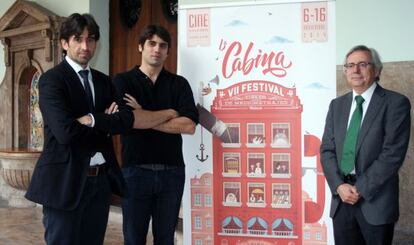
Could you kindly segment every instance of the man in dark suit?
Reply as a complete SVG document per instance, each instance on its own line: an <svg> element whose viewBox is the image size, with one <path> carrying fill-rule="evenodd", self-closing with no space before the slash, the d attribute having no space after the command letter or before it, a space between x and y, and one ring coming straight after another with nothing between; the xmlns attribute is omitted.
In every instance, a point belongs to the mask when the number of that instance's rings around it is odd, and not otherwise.
<svg viewBox="0 0 414 245"><path fill-rule="evenodd" d="M99 28L92 16L87 14L82 15L75 13L68 17L62 24L60 31L60 38L65 57L62 62L42 75L39 82L40 106L44 122L44 149L36 165L29 188L26 194L27 199L43 205L43 222L45 229L45 239L48 244L70 245L79 244L97 245L103 243L109 211L111 192L122 196L123 184L123 178L115 157L110 134L123 132L133 126L134 118L132 111L123 111L119 112L115 103L115 91L110 78L106 75L89 67L89 61L93 56L99 36ZM89 127L81 124L76 120L87 114L94 120Z"/></svg>
<svg viewBox="0 0 414 245"><path fill-rule="evenodd" d="M392 244L394 225L399 216L399 181L398 172L404 160L410 138L410 102L406 97L398 93L382 88L378 83L382 68L382 64L378 54L375 50L361 45L351 49L346 56L344 72L348 82L353 91L331 101L327 117L321 148L322 164L327 181L332 193L331 211L330 215L333 220L335 245L364 244L376 245L387 244Z"/></svg>

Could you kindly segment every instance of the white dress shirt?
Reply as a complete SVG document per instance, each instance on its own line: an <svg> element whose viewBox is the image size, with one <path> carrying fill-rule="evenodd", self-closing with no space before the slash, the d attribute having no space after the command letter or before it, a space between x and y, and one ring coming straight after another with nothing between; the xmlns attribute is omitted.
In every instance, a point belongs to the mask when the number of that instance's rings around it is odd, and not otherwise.
<svg viewBox="0 0 414 245"><path fill-rule="evenodd" d="M93 100L94 105L95 103L95 97L94 88L91 71L89 65L84 69L82 67L67 56L65 56L66 61L68 62L70 66L74 69L79 78L82 85L83 87L83 80L79 73L79 71L84 70L88 70L89 71L88 76L89 84L91 89ZM94 156L91 158L90 162L90 166L94 166L99 165L105 163L105 160L101 152L96 152ZM94 119L93 116L92 119Z"/></svg>

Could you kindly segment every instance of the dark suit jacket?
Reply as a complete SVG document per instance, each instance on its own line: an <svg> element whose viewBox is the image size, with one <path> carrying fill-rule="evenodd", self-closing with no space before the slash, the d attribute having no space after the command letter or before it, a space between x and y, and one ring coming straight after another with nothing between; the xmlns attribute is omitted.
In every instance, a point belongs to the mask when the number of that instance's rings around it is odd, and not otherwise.
<svg viewBox="0 0 414 245"><path fill-rule="evenodd" d="M75 120L88 113L88 106L84 89L77 74L69 64L64 60L60 64L43 74L39 81L39 103L44 123L44 149L35 167L29 188L25 196L29 200L54 208L66 210L72 210L78 206L87 176L90 159L94 152L101 152L109 166L108 174L113 192L122 196L123 180L119 167L114 154L110 133L119 133L132 126L133 116L130 111L124 111L111 115L107 115L103 113L115 99L115 91L112 83L108 76L98 71L91 69L94 84L95 98L95 111L94 115L96 127L92 128L82 125Z"/></svg>
<svg viewBox="0 0 414 245"><path fill-rule="evenodd" d="M410 138L410 102L405 96L389 90L384 89L378 84L373 94L362 123L357 142L356 154L356 188L363 197L359 200L362 213L370 224L377 225L393 223L397 221L399 216L399 182L398 171L404 160ZM340 167L340 163L352 100L352 91L333 100L330 105L326 120L326 124L321 146L321 156L322 164L327 181L333 195L332 199L330 216L333 217L341 201L340 197L336 192L337 187L344 182Z"/></svg>

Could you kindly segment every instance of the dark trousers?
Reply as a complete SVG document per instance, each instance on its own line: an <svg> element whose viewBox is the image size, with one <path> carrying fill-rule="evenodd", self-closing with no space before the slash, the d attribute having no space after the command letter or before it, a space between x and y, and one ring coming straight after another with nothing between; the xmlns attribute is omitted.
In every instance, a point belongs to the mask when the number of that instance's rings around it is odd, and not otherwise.
<svg viewBox="0 0 414 245"><path fill-rule="evenodd" d="M127 194L122 203L123 217L123 229L125 245L145 245L148 231L149 223L152 217L152 231L155 245L173 245L175 230L177 224L179 211L184 187L185 177L185 171L184 167L179 167L174 169L156 170L143 169L136 166L122 168L122 171L127 184Z"/></svg>
<svg viewBox="0 0 414 245"><path fill-rule="evenodd" d="M352 205L341 203L333 219L334 237L336 245L391 245L394 231L394 224L374 225L368 223L361 211L360 204Z"/></svg>
<svg viewBox="0 0 414 245"><path fill-rule="evenodd" d="M45 240L48 245L72 245L76 244L83 245L99 245L103 244L107 224L108 220L110 200L111 195L109 183L106 174L101 174L94 177L88 177L84 189L78 208L69 211L56 209L48 207L43 207L43 222L45 229Z"/></svg>

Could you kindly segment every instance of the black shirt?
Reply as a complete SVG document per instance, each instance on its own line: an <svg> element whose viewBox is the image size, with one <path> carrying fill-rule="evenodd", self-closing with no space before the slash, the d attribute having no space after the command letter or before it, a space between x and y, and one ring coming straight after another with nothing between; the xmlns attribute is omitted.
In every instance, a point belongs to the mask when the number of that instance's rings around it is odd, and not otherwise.
<svg viewBox="0 0 414 245"><path fill-rule="evenodd" d="M122 108L128 107L123 100L124 94L127 93L134 97L144 110L156 111L166 109L174 109L182 116L186 117L198 124L198 113L195 105L192 91L188 82L184 77L174 74L162 69L155 83L148 77L137 66L128 72L119 74L114 78L114 82L118 95L118 105ZM166 133L151 129L132 129L131 131L121 136L122 146L122 156L123 166L147 164L162 164L169 165L184 166L182 150L182 139L181 134L174 134Z"/></svg>

